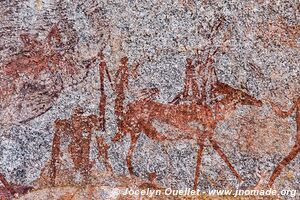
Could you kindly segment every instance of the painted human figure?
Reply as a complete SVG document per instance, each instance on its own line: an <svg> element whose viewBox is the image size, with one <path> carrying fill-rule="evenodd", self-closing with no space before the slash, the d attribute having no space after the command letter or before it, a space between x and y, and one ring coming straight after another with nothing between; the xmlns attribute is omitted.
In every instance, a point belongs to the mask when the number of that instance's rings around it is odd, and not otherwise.
<svg viewBox="0 0 300 200"><path fill-rule="evenodd" d="M191 58L187 58L186 61L187 62L186 67L185 76L184 85L183 98L185 98L189 96L189 92L190 88L192 92L192 97L196 99L199 98L200 94L199 95L199 90L196 78L195 67L195 65L193 65L193 61Z"/></svg>
<svg viewBox="0 0 300 200"><path fill-rule="evenodd" d="M178 103L178 101L186 100L190 100L195 101L199 100L200 96L199 88L198 85L196 77L196 69L192 59L191 58L187 58L186 61L185 75L184 82L184 87L183 92L178 94L171 102L172 103ZM191 95L189 94L190 90L192 94Z"/></svg>
<svg viewBox="0 0 300 200"><path fill-rule="evenodd" d="M83 113L84 113L82 108L78 106L74 110L72 114L70 119L59 119L55 121L55 129L56 129L53 141L52 151L51 168L50 176L51 180L51 184L55 185L56 171L56 166L59 161L60 146L61 138L65 135L69 136L72 139L68 147L69 152L74 165L74 169L80 173L84 182L88 181L89 176L89 172L91 168L93 163L91 163L89 157L90 151L90 147L92 132L95 128L100 130L100 125L98 117L95 115L84 116Z"/></svg>
<svg viewBox="0 0 300 200"><path fill-rule="evenodd" d="M207 58L206 63L202 64L199 65L198 72L202 80L201 85L201 102L208 104L212 103L212 102L215 97L213 91L216 86L217 81L217 76L215 71L215 67L213 65L214 61L212 57L209 55Z"/></svg>
<svg viewBox="0 0 300 200"><path fill-rule="evenodd" d="M83 177L83 181L88 182L89 172L92 167L94 163L90 161L89 157L90 151L90 147L92 136L93 130L98 130L105 131L105 115L106 103L105 83L104 79L106 75L113 88L108 70L102 51L100 51L98 55L92 59L92 61L89 65L93 63L99 58L99 63L100 91L100 99L98 105L99 112L99 116L95 115L91 115L85 116L82 108L78 106L74 109L70 119L59 119L55 120L54 124L55 128L55 132L53 140L52 151L52 155L50 167L50 176L51 184L55 186L55 181L57 173L56 165L59 163L59 159L61 138L65 136L69 136L71 140L68 150L70 154L73 161L75 170L79 172ZM105 144L104 139L100 136L96 136L99 158L104 157L105 167L106 165L107 170L112 171L112 169L108 161L108 155L107 153L109 146Z"/></svg>
<svg viewBox="0 0 300 200"><path fill-rule="evenodd" d="M83 176L83 180L87 181L89 173L89 172L92 166L92 165L89 158L90 150L91 137L92 133L92 129L98 125L98 119L96 115L83 116L83 110L81 107L77 107L74 112L74 113L71 117L71 124L72 130L71 135L72 141L68 148L76 170L79 170L81 175Z"/></svg>
<svg viewBox="0 0 300 200"><path fill-rule="evenodd" d="M100 61L99 66L100 85L100 101L98 107L99 105L99 115L100 115L99 119L101 123L101 127L102 131L105 131L105 121L106 123L105 116L105 111L107 100L107 96L105 92L104 79L106 74L107 77L110 83L111 83L111 78L107 68L106 61L104 60L104 56L102 52L101 51L98 55ZM111 86L113 89L112 83Z"/></svg>
<svg viewBox="0 0 300 200"><path fill-rule="evenodd" d="M121 119L122 121L123 112L124 108L125 92L125 88L128 88L128 79L129 75L128 66L128 59L127 57L123 57L120 61L121 63L115 77L115 90L117 95L115 101L115 112L117 119L117 121L118 125Z"/></svg>
<svg viewBox="0 0 300 200"><path fill-rule="evenodd" d="M286 166L299 154L300 148L300 97L298 97L291 108L287 111L282 111L278 106L273 103L271 103L273 109L275 113L279 116L283 118L285 118L289 116L293 113L296 112L296 120L297 130L296 137L296 141L292 149L286 157L277 165L272 174L268 184L271 187L273 184L275 180L280 174L285 166Z"/></svg>
<svg viewBox="0 0 300 200"><path fill-rule="evenodd" d="M183 92L178 94L171 102L172 103L176 103L180 100L191 100L199 104L207 105L212 103L215 96L213 92L213 90L218 80L216 75L215 68L213 65L214 61L210 55L208 55L207 59L204 63L199 60L196 66L193 64L193 60L189 58L186 59L187 62L186 67L184 84L184 88ZM200 77L202 81L201 80L200 86L197 79L197 74L199 78ZM190 90L193 91L191 95L189 94ZM197 71L199 73L196 73L196 69Z"/></svg>

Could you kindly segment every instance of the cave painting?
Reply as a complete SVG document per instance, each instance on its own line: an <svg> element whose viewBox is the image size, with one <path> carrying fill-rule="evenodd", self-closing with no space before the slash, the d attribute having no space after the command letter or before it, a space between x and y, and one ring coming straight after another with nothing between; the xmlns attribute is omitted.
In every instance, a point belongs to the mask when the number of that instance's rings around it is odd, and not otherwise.
<svg viewBox="0 0 300 200"><path fill-rule="evenodd" d="M81 184L88 184L91 175L90 171L96 161L90 161L91 141L96 131L106 132L106 115L107 97L105 83L109 83L111 90L115 93L114 110L117 126L117 131L111 141L107 143L102 136L95 135L98 153L97 159L102 161L107 171L113 174L113 168L109 160L108 151L111 145L117 143L127 134L130 138L130 145L126 157L126 164L130 175L134 177L135 171L132 161L139 136L143 133L149 138L156 141L178 141L191 140L197 143L197 152L193 183L193 188L197 189L199 180L204 143L207 140L215 151L225 163L239 182L243 179L234 165L226 155L219 143L214 137L215 130L218 123L226 118L226 113L236 110L240 106L246 105L257 107L262 107L262 101L248 94L247 90L235 88L218 80L217 74L214 64L214 57L220 48L213 49L206 47L200 51L206 52L206 57L197 55L193 58L186 58L184 83L183 90L174 96L173 100L167 103L160 103L154 99L160 92L158 88L146 88L141 90L142 96L126 104L125 99L129 86L129 78L136 78L136 74L131 73L128 64L129 58L125 56L120 59L120 64L115 74L111 77L104 55L102 51L90 61L90 66L98 61L98 67L100 84L99 89L100 93L97 114L93 115L85 115L83 109L79 106L74 108L69 119L55 119L54 124L54 134L49 169L50 186L55 186L59 168L61 149L61 142L64 137L70 138L68 149L73 165L73 170L79 173L81 177ZM34 79L40 75L44 70L54 73L58 66L65 66L68 73L72 74L77 68L64 59L62 54L54 48L62 43L58 28L54 26L50 31L45 41L41 42L26 34L20 36L24 44L24 52L7 64L3 71L9 79L5 87L1 87L0 97L11 96L18 86L19 79L22 74L26 74ZM300 106L300 97L287 112L283 111L275 104L271 103L273 109L278 116L285 118L296 112L297 133L295 144L289 154L275 167L268 184L271 187L284 168L298 155L300 148L300 116L299 112ZM1 173L0 180L3 185L1 191L8 199L15 194L22 194L33 188L26 186L17 186L8 182ZM180 130L182 134L165 135L159 132L153 125L154 121L167 124ZM156 174L151 174L148 183L142 183L147 185L155 181ZM192 122L198 123L199 127L191 126ZM220 24L216 24L214 31L217 32ZM45 54L46 48L50 53Z"/></svg>

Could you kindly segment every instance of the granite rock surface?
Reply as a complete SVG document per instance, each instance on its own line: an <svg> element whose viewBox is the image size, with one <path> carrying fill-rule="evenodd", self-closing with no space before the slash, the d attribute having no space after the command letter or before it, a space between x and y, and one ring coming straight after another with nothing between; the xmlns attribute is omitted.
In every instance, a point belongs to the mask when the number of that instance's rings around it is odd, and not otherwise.
<svg viewBox="0 0 300 200"><path fill-rule="evenodd" d="M184 189L189 188L207 192L216 189L269 189L296 191L295 195L279 195L278 198L287 199L299 198L300 186L300 62L299 45L300 27L300 4L297 0L283 1L253 0L249 1L189 0L116 1L100 0L71 1L65 0L52 1L46 0L0 1L0 181L0 197L28 199L133 199L139 197L119 195L126 188Z"/></svg>

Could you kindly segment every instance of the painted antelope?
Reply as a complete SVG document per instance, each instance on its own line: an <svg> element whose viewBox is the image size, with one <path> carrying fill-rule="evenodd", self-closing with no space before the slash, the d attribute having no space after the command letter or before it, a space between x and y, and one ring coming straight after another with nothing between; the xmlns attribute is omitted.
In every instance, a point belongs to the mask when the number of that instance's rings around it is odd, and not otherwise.
<svg viewBox="0 0 300 200"><path fill-rule="evenodd" d="M226 84L217 81L212 92L223 95L224 97L214 103L211 107L205 104L200 104L196 102L178 104L170 103L165 104L153 100L151 96L136 100L130 103L125 107L123 104L125 88L128 76L127 59L123 58L121 74L116 77L117 82L116 87L117 99L116 97L115 105L116 113L118 113L118 132L113 139L114 143L120 139L126 134L130 135L131 141L126 160L128 168L130 174L133 175L132 156L139 137L142 132L146 134L150 138L157 141L170 140L182 140L186 139L191 140L196 140L198 145L197 160L194 182L194 187L196 190L198 183L202 154L204 146L204 142L207 138L212 146L224 161L238 180L242 180L242 178L234 168L225 154L221 149L218 143L213 137L217 122L224 119L224 113L235 109L237 105L248 105L261 106L262 102L242 91L243 90L236 89ZM153 125L154 120L174 126L185 133L179 136L167 136L159 133ZM196 122L201 125L202 125L203 129L195 128L191 126L191 122ZM152 89L150 93L153 95L158 93L158 89Z"/></svg>
<svg viewBox="0 0 300 200"><path fill-rule="evenodd" d="M300 97L298 97L291 108L287 111L282 111L278 106L273 103L271 103L273 109L277 115L283 118L285 118L289 116L293 113L296 112L296 126L297 124L296 140L294 145L292 149L289 153L275 168L272 174L268 183L268 187L269 185L271 187L276 179L280 174L285 167L299 154L300 150Z"/></svg>

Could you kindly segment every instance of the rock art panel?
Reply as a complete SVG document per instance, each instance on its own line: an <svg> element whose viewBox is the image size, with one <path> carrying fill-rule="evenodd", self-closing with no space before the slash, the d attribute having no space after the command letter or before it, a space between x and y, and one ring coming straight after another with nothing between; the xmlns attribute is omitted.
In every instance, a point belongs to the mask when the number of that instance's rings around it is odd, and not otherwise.
<svg viewBox="0 0 300 200"><path fill-rule="evenodd" d="M164 199L298 199L300 190L300 123L299 10L299 2L295 1L195 1L191 0L167 1L57 1L5 1L0 3L1 16L0 51L0 199ZM255 191L265 192L275 190L275 195L265 195L246 192ZM227 194L211 193L217 190L232 191Z"/></svg>

